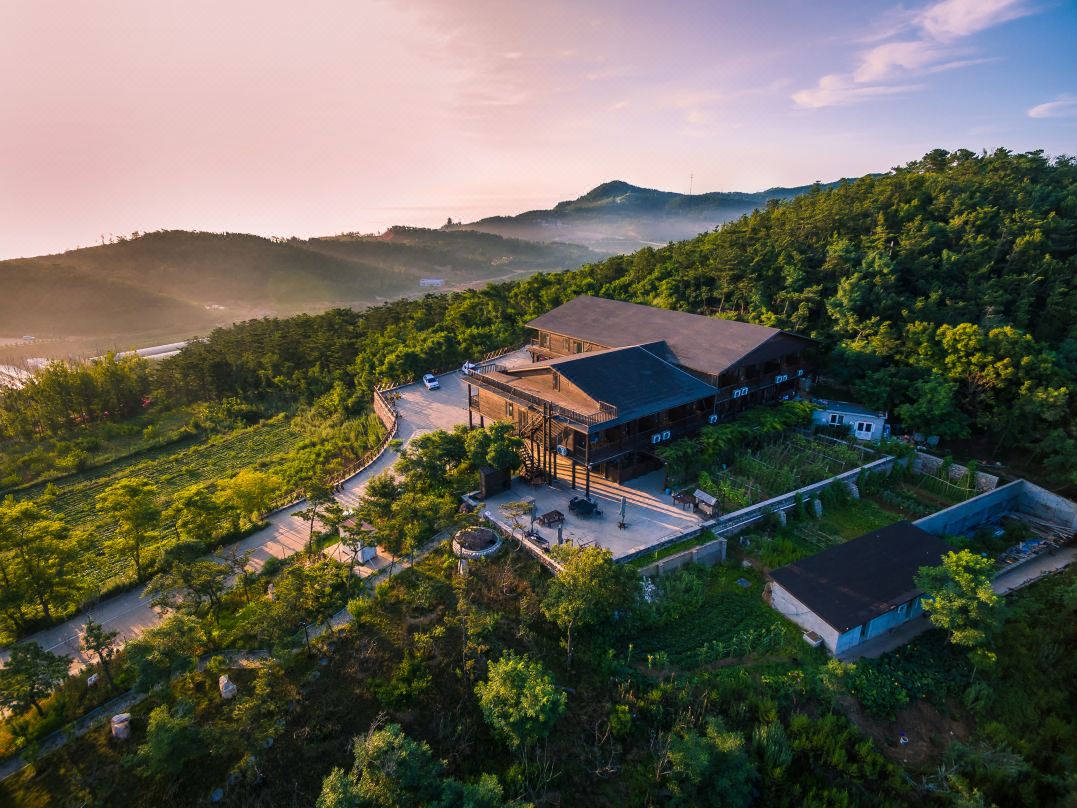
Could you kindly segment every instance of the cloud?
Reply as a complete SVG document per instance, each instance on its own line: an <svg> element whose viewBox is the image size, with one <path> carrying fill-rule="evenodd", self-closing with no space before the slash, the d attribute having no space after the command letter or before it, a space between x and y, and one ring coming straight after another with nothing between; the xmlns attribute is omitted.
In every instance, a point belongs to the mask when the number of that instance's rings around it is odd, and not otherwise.
<svg viewBox="0 0 1077 808"><path fill-rule="evenodd" d="M816 86L795 92L791 97L797 106L811 108L836 106L916 89L923 86L909 82L913 78L984 62L990 59L968 57L968 52L954 43L1001 23L1034 13L1024 0L940 0L919 10L892 9L874 30L860 39L862 44L880 43L859 51L854 69L847 73L831 73L820 78Z"/></svg>
<svg viewBox="0 0 1077 808"><path fill-rule="evenodd" d="M793 100L798 106L806 108L819 108L846 105L882 95L898 94L920 89L920 85L858 85L847 76L839 74L832 74L821 77L816 87L799 91L793 94Z"/></svg>
<svg viewBox="0 0 1077 808"><path fill-rule="evenodd" d="M918 23L926 34L941 42L946 42L971 35L1000 24L1032 13L1032 9L1018 0L944 0L928 7L918 16Z"/></svg>
<svg viewBox="0 0 1077 808"><path fill-rule="evenodd" d="M1030 118L1054 118L1077 117L1077 96L1067 93L1058 96L1052 101L1042 103L1031 108L1026 112Z"/></svg>

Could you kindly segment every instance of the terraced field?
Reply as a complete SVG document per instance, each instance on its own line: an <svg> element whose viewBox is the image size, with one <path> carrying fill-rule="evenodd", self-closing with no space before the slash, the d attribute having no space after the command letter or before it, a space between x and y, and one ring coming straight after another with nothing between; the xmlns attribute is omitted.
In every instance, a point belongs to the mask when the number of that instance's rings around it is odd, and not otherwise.
<svg viewBox="0 0 1077 808"><path fill-rule="evenodd" d="M53 496L52 507L61 513L71 528L89 530L89 546L80 559L79 577L87 584L106 588L128 572L129 562L114 557L104 549L115 529L101 518L96 511L96 497L115 482L128 477L143 477L158 487L161 507L167 507L176 491L194 484L208 482L230 476L243 468L257 468L272 465L274 458L292 449L304 439L282 415L251 427L235 431L186 447L170 447L125 458L64 480L62 485L38 486L21 492L20 497L38 497L48 492ZM163 541L170 539L171 525L165 524L161 532Z"/></svg>

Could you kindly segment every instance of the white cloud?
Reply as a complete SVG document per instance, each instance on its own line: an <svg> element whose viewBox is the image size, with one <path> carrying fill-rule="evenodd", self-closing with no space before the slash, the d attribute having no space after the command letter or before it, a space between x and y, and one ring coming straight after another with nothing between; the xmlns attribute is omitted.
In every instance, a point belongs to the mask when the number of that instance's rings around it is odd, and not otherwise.
<svg viewBox="0 0 1077 808"><path fill-rule="evenodd" d="M846 105L882 95L897 94L919 89L919 85L862 85L850 80L848 76L840 74L831 74L822 77L816 87L799 91L793 95L793 99L798 106L806 108L819 108Z"/></svg>
<svg viewBox="0 0 1077 808"><path fill-rule="evenodd" d="M1077 96L1067 93L1058 96L1052 101L1039 104L1029 109L1027 113L1030 118L1052 118L1077 117Z"/></svg>
<svg viewBox="0 0 1077 808"><path fill-rule="evenodd" d="M833 73L821 77L816 86L798 91L791 96L797 106L815 108L835 106L920 88L909 82L912 78L989 61L981 58L971 58L953 43L993 26L1033 13L1024 0L940 0L917 11L908 11L902 8L892 9L876 30L861 39L862 44L880 42L858 53L855 67L849 73Z"/></svg>
<svg viewBox="0 0 1077 808"><path fill-rule="evenodd" d="M1020 0L944 0L928 7L918 16L918 23L925 33L938 41L947 42L958 38L965 37L997 25L1032 13L1032 9Z"/></svg>

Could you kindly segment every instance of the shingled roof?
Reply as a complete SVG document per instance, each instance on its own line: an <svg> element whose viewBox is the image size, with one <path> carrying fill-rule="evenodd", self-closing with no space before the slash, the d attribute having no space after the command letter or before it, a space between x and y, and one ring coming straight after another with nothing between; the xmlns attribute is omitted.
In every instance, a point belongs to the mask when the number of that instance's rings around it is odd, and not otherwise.
<svg viewBox="0 0 1077 808"><path fill-rule="evenodd" d="M906 520L869 533L799 561L772 571L771 578L837 631L844 632L889 611L921 594L913 579L921 567L939 565L943 556L952 549L946 542Z"/></svg>
<svg viewBox="0 0 1077 808"><path fill-rule="evenodd" d="M715 388L668 361L668 350L663 342L572 355L543 361L535 364L550 366L593 399L615 405L618 411L617 419L602 423L603 428L656 412L707 398L715 393Z"/></svg>
<svg viewBox="0 0 1077 808"><path fill-rule="evenodd" d="M582 295L528 322L530 328L547 331L610 347L638 345L642 343L664 341L681 366L700 372L718 375L751 355L751 362L762 361L797 349L789 343L798 342L804 347L811 343L810 339L769 327L590 296Z"/></svg>

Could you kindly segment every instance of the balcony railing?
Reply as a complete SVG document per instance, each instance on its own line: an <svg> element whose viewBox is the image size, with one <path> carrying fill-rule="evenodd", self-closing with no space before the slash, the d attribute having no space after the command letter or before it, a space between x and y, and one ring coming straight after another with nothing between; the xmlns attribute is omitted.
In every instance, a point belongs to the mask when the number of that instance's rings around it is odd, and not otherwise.
<svg viewBox="0 0 1077 808"><path fill-rule="evenodd" d="M583 413L545 399L538 395L525 391L488 375L494 372L504 372L508 369L499 364L486 364L474 368L469 375L470 380L478 386L490 389L515 401L539 407L549 406L551 415L587 427L603 423L618 417L617 407L605 402L598 402L599 410L592 413Z"/></svg>

